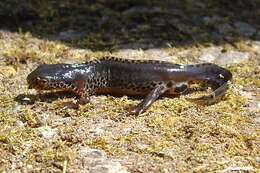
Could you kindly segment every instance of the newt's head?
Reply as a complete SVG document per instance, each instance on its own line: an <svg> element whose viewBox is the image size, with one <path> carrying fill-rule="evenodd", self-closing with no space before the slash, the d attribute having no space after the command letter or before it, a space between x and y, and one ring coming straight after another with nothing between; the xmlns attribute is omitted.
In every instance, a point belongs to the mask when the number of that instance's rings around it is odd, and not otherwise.
<svg viewBox="0 0 260 173"><path fill-rule="evenodd" d="M73 65L67 64L57 64L51 65L47 64L43 64L39 66L27 76L27 81L29 85L29 89L33 88L39 90L46 90L63 89L71 88L71 82L73 79L75 75L73 72Z"/></svg>

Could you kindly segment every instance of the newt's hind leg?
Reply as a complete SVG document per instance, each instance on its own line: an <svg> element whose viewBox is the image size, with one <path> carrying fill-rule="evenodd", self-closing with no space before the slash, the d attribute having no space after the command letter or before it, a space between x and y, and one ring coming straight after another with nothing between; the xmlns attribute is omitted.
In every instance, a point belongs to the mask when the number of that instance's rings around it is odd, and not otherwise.
<svg viewBox="0 0 260 173"><path fill-rule="evenodd" d="M126 114L129 115L137 115L137 116L145 112L159 96L163 94L168 89L164 87L166 86L160 85L158 86L149 93L141 103L134 107L130 108L130 111Z"/></svg>
<svg viewBox="0 0 260 173"><path fill-rule="evenodd" d="M188 85L188 83L186 82L175 83L174 81L168 81L164 83L159 85L148 94L142 102L138 105L132 108L131 107L129 113L128 111L128 115L129 115L133 114L138 116L146 111L158 97L167 92L170 94L182 93L183 92L187 89Z"/></svg>
<svg viewBox="0 0 260 173"><path fill-rule="evenodd" d="M139 115L145 112L152 104L158 97L165 93L172 94L176 94L183 93L188 87L188 82L180 82L176 83L175 81L168 81L159 85L148 94L142 102L138 105L132 108L130 108L130 110L128 113L128 115L134 114L135 115Z"/></svg>

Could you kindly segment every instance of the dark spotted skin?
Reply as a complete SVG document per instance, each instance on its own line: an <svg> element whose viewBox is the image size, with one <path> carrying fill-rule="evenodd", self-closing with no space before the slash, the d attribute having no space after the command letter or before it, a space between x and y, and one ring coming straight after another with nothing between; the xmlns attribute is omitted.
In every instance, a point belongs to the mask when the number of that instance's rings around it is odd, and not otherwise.
<svg viewBox="0 0 260 173"><path fill-rule="evenodd" d="M41 65L35 70L28 75L27 80L30 88L41 90L70 90L80 96L79 104L84 104L88 101L88 96L97 93L117 93L133 95L146 95L145 99L140 104L130 110L129 114L139 115L149 108L154 101L161 95L165 93L169 94L180 93L184 92L187 89L190 82L205 82L213 87L214 91L209 95L194 99L189 99L189 100L198 102L215 100L224 94L227 89L227 81L232 80L232 75L230 71L214 64L208 63L193 65L189 65L173 64L168 62L151 60L136 60L122 59L114 57L105 57L93 60L83 64L59 64L49 65L45 64Z"/></svg>

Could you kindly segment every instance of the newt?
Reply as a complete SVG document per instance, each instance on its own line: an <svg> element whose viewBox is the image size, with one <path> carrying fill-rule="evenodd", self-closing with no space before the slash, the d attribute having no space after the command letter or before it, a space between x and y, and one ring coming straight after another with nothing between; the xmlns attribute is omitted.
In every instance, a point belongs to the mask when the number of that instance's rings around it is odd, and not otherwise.
<svg viewBox="0 0 260 173"><path fill-rule="evenodd" d="M188 100L200 103L216 101L224 95L228 87L227 82L232 79L232 74L229 70L212 63L206 63L191 65L174 64L166 61L148 60L137 60L123 59L115 57L105 57L93 60L80 64L41 64L32 72L28 75L27 80L30 89L45 90L67 90L76 93L79 97L77 104L64 104L65 106L77 108L79 104L86 104L89 100L89 96L98 93L117 93L129 95L145 95L144 101L129 110L128 114L140 115L145 112L156 100L160 96L164 94L178 94L183 92L188 88L191 83L198 82L203 82L212 88L213 92L211 94L197 98L189 98Z"/></svg>

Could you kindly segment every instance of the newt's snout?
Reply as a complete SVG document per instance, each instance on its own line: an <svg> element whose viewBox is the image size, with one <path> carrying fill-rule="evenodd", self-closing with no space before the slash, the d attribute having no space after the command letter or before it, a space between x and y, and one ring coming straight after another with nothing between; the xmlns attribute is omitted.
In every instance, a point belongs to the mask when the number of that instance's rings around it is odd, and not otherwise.
<svg viewBox="0 0 260 173"><path fill-rule="evenodd" d="M28 74L27 81L29 86L27 87L30 89L46 90L51 89L49 86L48 81L45 77L41 77L41 75L35 73L35 71L33 72L29 75Z"/></svg>
<svg viewBox="0 0 260 173"><path fill-rule="evenodd" d="M32 72L28 75L27 80L29 86L27 87L30 89L35 88L33 89L44 90L48 90L55 89L53 84L56 82L55 77L59 71L62 71L60 64L52 65L43 64L38 67Z"/></svg>

